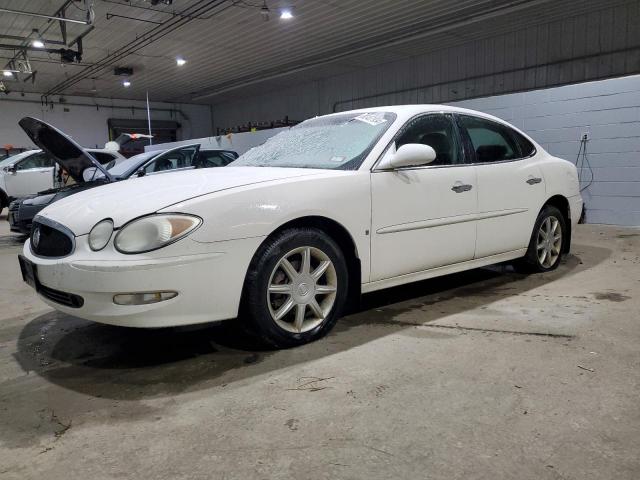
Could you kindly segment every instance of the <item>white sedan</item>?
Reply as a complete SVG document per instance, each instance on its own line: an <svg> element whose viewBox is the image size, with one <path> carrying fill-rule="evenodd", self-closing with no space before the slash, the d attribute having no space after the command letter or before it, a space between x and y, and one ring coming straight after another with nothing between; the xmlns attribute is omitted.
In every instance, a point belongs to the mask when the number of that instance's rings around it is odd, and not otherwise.
<svg viewBox="0 0 640 480"><path fill-rule="evenodd" d="M250 330L273 346L289 347L319 338L334 326L349 299L376 290L514 259L520 267L537 272L553 270L570 247L571 232L583 210L576 169L570 162L551 156L523 132L495 117L473 111L445 106L418 105L373 108L334 114L308 120L247 152L228 167L146 177L99 187L56 202L38 215L20 260L24 279L55 309L97 322L134 327L164 327L239 318ZM81 168L83 151L62 133L38 120L27 118L20 122L34 142L53 155Z"/></svg>
<svg viewBox="0 0 640 480"><path fill-rule="evenodd" d="M39 150L29 150L0 161L0 212L15 199L26 197L58 186L56 180L55 162L48 154ZM110 149L86 149L94 158L108 169L126 159L118 152Z"/></svg>

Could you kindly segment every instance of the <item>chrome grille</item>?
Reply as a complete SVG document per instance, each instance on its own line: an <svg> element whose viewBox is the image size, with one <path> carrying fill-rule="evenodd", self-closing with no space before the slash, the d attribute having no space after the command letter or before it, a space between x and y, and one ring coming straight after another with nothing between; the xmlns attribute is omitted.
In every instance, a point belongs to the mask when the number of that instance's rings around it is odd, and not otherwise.
<svg viewBox="0 0 640 480"><path fill-rule="evenodd" d="M75 247L75 240L72 232L65 227L57 223L41 217L36 217L32 225L30 237L31 250L36 256L58 258L67 256L72 253Z"/></svg>

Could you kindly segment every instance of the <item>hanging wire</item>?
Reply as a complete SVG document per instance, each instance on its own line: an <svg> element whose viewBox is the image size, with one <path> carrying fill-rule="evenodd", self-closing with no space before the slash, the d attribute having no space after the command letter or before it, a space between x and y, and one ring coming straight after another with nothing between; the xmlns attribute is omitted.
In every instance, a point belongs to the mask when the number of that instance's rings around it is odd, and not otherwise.
<svg viewBox="0 0 640 480"><path fill-rule="evenodd" d="M583 180L583 173L585 168L587 168L590 176L588 183L580 188L580 192L584 191L590 186L591 186L594 180L594 172L590 164L588 155L587 150L587 146L588 138L585 134L580 141L580 146L579 151L577 155L575 164L578 170L578 176L579 184L582 184Z"/></svg>

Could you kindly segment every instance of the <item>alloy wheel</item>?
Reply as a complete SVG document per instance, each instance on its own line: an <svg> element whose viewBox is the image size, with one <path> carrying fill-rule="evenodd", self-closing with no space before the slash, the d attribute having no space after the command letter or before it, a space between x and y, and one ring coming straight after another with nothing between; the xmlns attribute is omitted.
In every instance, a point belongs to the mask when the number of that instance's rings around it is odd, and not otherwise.
<svg viewBox="0 0 640 480"><path fill-rule="evenodd" d="M275 323L284 330L294 333L303 333L312 330L321 324L330 313L335 303L337 288L337 277L336 270L332 261L323 251L315 247L303 246L290 251L279 260L271 274L268 284L267 299L270 314Z"/></svg>
<svg viewBox="0 0 640 480"><path fill-rule="evenodd" d="M538 231L536 249L538 260L541 266L545 268L551 268L556 262L561 253L562 241L562 228L558 219L554 216L548 216L541 223Z"/></svg>

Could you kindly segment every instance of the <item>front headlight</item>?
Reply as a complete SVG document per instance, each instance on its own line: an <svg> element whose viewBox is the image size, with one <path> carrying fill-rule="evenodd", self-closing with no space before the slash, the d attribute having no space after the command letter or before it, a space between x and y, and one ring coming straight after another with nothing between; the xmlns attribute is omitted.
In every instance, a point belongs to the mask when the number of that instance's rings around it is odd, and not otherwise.
<svg viewBox="0 0 640 480"><path fill-rule="evenodd" d="M97 251L102 250L106 246L110 239L113 231L113 221L110 219L104 219L96 224L91 230L89 234L88 241L89 245L92 250Z"/></svg>
<svg viewBox="0 0 640 480"><path fill-rule="evenodd" d="M130 254L143 253L161 248L183 238L199 227L202 221L199 217L182 214L155 214L134 220L126 225L119 231L114 240L115 247L120 253Z"/></svg>

